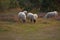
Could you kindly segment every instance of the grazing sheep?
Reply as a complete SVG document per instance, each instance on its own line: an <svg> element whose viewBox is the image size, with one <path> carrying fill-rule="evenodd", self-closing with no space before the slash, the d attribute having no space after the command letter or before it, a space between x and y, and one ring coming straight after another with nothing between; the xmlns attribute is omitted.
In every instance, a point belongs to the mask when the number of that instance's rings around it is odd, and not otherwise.
<svg viewBox="0 0 60 40"><path fill-rule="evenodd" d="M24 10L23 12L19 12L18 14L19 20L21 20L24 24L26 21L26 15ZM27 13L27 12L26 11L26 13Z"/></svg>
<svg viewBox="0 0 60 40"><path fill-rule="evenodd" d="M27 16L28 20L30 20L32 22L33 13L28 13Z"/></svg>
<svg viewBox="0 0 60 40"><path fill-rule="evenodd" d="M49 12L43 17L46 18L50 18L54 16L56 18L57 15L58 17L58 12L56 11L52 11L54 12Z"/></svg>
<svg viewBox="0 0 60 40"><path fill-rule="evenodd" d="M30 21L35 23L37 18L38 18L38 15L37 14L29 13L28 12L27 17Z"/></svg>
<svg viewBox="0 0 60 40"><path fill-rule="evenodd" d="M35 13L34 16L35 18L33 19L37 19L38 17L37 13L36 15Z"/></svg>
<svg viewBox="0 0 60 40"><path fill-rule="evenodd" d="M33 14L34 19L33 17L34 21L34 23L35 23L38 17L38 15L37 14Z"/></svg>

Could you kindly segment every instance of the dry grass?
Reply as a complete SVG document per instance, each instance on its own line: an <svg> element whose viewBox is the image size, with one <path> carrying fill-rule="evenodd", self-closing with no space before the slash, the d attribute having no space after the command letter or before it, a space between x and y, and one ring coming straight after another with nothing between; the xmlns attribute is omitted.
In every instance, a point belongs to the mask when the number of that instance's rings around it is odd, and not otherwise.
<svg viewBox="0 0 60 40"><path fill-rule="evenodd" d="M10 21L0 21L0 40L60 40L60 21L59 21L55 19L46 19L40 18L36 20L38 21L34 24L35 23L28 23L30 22L24 23L20 23L16 22L18 23L14 22L12 22L16 19L18 19L14 16ZM13 18L15 19L12 21L11 21ZM10 13L11 12L7 13L10 14ZM12 13L14 14L15 12ZM10 19L9 16L8 18ZM15 15L16 15L17 14L15 14ZM10 17L11 17L11 16L10 15Z"/></svg>
<svg viewBox="0 0 60 40"><path fill-rule="evenodd" d="M40 18L41 19L37 19L39 20L34 24L35 23L22 23L10 22L6 22L0 21L0 40L60 40L60 21L52 20L53 19L49 20L44 19L44 20Z"/></svg>

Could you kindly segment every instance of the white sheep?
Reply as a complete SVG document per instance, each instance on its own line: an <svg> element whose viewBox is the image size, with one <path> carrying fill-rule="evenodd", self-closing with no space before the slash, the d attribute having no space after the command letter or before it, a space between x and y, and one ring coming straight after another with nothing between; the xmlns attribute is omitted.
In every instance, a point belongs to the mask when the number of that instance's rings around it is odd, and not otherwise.
<svg viewBox="0 0 60 40"><path fill-rule="evenodd" d="M53 16L56 18L57 15L58 17L58 12L56 11L52 11L54 12L49 12L43 17L45 18L49 18Z"/></svg>
<svg viewBox="0 0 60 40"><path fill-rule="evenodd" d="M18 17L22 22L26 22L26 14L24 14L28 12L22 11L24 12L20 12L18 13Z"/></svg>
<svg viewBox="0 0 60 40"><path fill-rule="evenodd" d="M37 19L38 17L38 15L36 14L32 14L34 15L34 19Z"/></svg>
<svg viewBox="0 0 60 40"><path fill-rule="evenodd" d="M35 23L37 18L38 18L38 15L37 14L29 13L28 12L27 17L30 21Z"/></svg>

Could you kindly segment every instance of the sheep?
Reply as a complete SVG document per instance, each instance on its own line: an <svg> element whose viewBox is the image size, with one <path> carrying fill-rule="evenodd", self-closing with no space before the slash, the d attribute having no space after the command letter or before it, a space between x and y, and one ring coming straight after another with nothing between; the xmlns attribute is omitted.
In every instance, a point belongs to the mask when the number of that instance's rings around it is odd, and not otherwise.
<svg viewBox="0 0 60 40"><path fill-rule="evenodd" d="M58 12L56 11L52 11L54 12L49 12L43 17L45 18L49 18L54 16L56 18L57 15L58 17Z"/></svg>
<svg viewBox="0 0 60 40"><path fill-rule="evenodd" d="M32 22L33 13L28 13L27 15L27 19L31 21Z"/></svg>
<svg viewBox="0 0 60 40"><path fill-rule="evenodd" d="M38 15L37 14L33 14L33 19L34 23L35 23L38 17Z"/></svg>
<svg viewBox="0 0 60 40"><path fill-rule="evenodd" d="M37 19L38 17L37 13L36 15L35 13L34 16L35 18L33 19Z"/></svg>
<svg viewBox="0 0 60 40"><path fill-rule="evenodd" d="M38 18L38 15L37 14L29 13L28 12L27 17L30 21L35 23L37 18Z"/></svg>
<svg viewBox="0 0 60 40"><path fill-rule="evenodd" d="M18 18L22 20L23 23L27 22L26 21L26 15L27 11L25 12L24 10L23 12L19 12L18 14Z"/></svg>

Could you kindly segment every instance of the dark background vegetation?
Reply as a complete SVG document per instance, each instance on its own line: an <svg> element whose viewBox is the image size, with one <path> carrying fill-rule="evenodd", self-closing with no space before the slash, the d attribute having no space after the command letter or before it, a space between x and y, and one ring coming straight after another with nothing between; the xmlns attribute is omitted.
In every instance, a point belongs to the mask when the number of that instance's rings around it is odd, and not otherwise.
<svg viewBox="0 0 60 40"><path fill-rule="evenodd" d="M33 10L37 12L41 12L54 11L55 10L60 11L60 0L0 0L0 11L3 11L14 8L20 8L24 10L30 11Z"/></svg>

